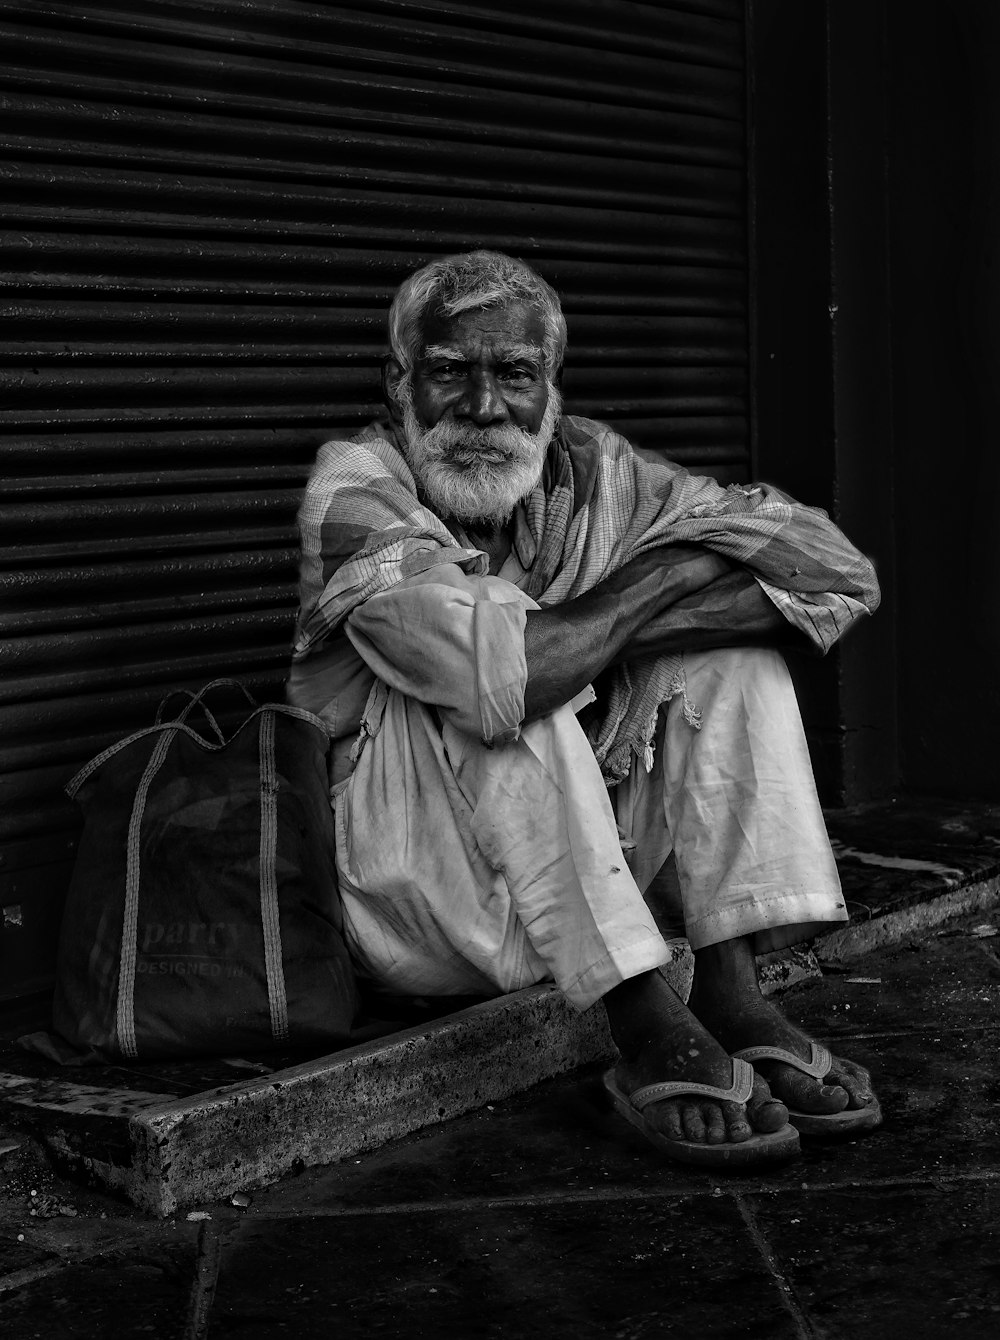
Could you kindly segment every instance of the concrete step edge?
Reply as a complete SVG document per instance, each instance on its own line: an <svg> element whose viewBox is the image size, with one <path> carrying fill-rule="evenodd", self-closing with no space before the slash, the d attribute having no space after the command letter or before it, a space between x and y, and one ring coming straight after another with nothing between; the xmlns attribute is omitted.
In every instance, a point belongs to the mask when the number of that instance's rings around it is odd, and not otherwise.
<svg viewBox="0 0 1000 1340"><path fill-rule="evenodd" d="M975 912L988 912L1000 905L1000 875L992 875L985 878L971 880L907 905L890 909L866 920L857 920L829 932L814 941L814 949L820 961L837 964L850 962L888 944L896 943L912 934L939 926L952 919Z"/></svg>

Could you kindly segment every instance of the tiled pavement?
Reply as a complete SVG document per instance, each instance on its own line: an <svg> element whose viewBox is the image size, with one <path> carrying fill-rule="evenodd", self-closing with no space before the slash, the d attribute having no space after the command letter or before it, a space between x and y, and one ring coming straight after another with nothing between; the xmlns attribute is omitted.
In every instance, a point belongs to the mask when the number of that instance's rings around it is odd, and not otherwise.
<svg viewBox="0 0 1000 1340"><path fill-rule="evenodd" d="M22 1149L10 1155L0 1236L0 1334L9 1340L31 1337L310 1337L610 1337L633 1340L662 1336L923 1337L1000 1335L1000 1066L1000 936L973 933L983 922L1000 928L1000 913L972 915L941 933L927 931L791 990L782 1000L789 1014L876 1072L886 1118L883 1130L852 1144L806 1147L800 1160L768 1176L735 1178L690 1171L664 1161L608 1109L594 1072L572 1075L339 1166L308 1171L252 1196L249 1206L207 1205L192 1218L156 1222L108 1198L58 1183Z"/></svg>

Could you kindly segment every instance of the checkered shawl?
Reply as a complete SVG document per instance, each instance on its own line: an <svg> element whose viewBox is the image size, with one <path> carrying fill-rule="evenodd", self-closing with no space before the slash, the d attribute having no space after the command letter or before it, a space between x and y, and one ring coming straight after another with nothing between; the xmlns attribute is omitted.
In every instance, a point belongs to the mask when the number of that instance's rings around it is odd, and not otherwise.
<svg viewBox="0 0 1000 1340"><path fill-rule="evenodd" d="M564 415L547 456L542 478L527 500L515 544L529 573L523 589L544 608L581 596L645 550L671 543L703 545L751 571L788 621L825 653L858 616L876 609L879 597L874 569L819 509L802 506L771 485L724 486L667 462L651 462L636 455L627 441L604 424ZM330 442L321 448L299 516L302 543L301 604L293 655L300 660L322 644L361 602L438 563L455 563L471 574L486 575L488 556L463 544L418 498L413 477L386 424L374 424L350 440ZM682 656L639 657L615 670L605 714L590 738L609 783L627 776L634 754L648 758L658 707L685 689ZM685 715L697 727L698 711L685 697Z"/></svg>

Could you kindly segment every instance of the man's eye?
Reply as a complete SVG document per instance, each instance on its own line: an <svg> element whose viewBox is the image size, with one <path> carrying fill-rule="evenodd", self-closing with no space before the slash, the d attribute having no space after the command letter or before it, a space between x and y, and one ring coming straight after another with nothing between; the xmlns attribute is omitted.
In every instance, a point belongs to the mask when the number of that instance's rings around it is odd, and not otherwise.
<svg viewBox="0 0 1000 1340"><path fill-rule="evenodd" d="M445 380L452 380L464 376L466 371L466 365L455 362L438 365L431 369L431 376L438 379Z"/></svg>
<svg viewBox="0 0 1000 1340"><path fill-rule="evenodd" d="M500 374L501 379L508 383L516 385L531 385L536 379L536 375L530 370L525 368L511 367L501 369Z"/></svg>

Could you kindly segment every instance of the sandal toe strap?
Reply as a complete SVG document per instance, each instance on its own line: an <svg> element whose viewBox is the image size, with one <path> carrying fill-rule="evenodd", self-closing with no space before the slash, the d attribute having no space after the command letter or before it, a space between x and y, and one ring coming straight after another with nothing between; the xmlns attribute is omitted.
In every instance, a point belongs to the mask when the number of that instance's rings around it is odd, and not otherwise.
<svg viewBox="0 0 1000 1340"><path fill-rule="evenodd" d="M750 1063L760 1060L774 1060L784 1063L817 1080L823 1080L831 1069L832 1059L830 1051L826 1047L810 1041L810 1058L808 1062L799 1058L793 1053L781 1047L763 1045L744 1048L734 1053L734 1058L739 1058Z"/></svg>
<svg viewBox="0 0 1000 1340"><path fill-rule="evenodd" d="M671 1081L656 1083L642 1087L631 1094L629 1101L639 1112L650 1104L664 1099L683 1096L706 1097L714 1100L744 1103L751 1095L754 1079L752 1067L738 1055L732 1058L733 1070L733 1082L729 1089L701 1083L681 1081Z"/></svg>

